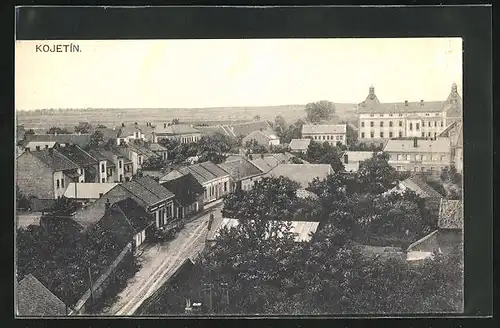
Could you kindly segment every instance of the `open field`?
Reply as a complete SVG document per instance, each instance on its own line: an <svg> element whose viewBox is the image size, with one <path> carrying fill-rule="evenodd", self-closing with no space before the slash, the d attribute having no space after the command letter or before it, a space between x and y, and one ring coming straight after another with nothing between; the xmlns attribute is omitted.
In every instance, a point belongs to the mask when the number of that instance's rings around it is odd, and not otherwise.
<svg viewBox="0 0 500 328"><path fill-rule="evenodd" d="M142 125L146 122L158 123L169 122L176 118L183 122L194 124L225 124L252 120L257 114L262 119L273 120L278 115L282 115L289 124L305 116L304 105L285 105L281 106L249 107L205 108L191 108L181 109L157 108L107 109L76 109L24 111L17 111L18 124L24 124L26 129L45 130L53 126L72 128L80 122L88 122L92 124L103 124L109 127L136 122ZM348 119L355 116L355 104L336 104L337 114L342 119Z"/></svg>

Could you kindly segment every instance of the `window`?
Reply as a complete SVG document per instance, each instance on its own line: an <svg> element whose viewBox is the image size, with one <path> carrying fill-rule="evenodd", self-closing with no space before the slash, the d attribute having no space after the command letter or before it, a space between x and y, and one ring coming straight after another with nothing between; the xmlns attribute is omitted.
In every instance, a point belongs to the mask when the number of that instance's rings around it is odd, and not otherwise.
<svg viewBox="0 0 500 328"><path fill-rule="evenodd" d="M431 136L431 132L428 132L428 136L430 137Z"/></svg>
<svg viewBox="0 0 500 328"><path fill-rule="evenodd" d="M441 156L441 161L445 161L445 156Z"/></svg>
<svg viewBox="0 0 500 328"><path fill-rule="evenodd" d="M317 136L314 136L314 139L317 140Z"/></svg>
<svg viewBox="0 0 500 328"><path fill-rule="evenodd" d="M48 149L49 148L48 145L45 145L45 149Z"/></svg>
<svg viewBox="0 0 500 328"><path fill-rule="evenodd" d="M56 187L59 188L60 188L60 182L58 178L56 181Z"/></svg>
<svg viewBox="0 0 500 328"><path fill-rule="evenodd" d="M403 126L403 122L401 121L399 121L399 127L402 127Z"/></svg>
<svg viewBox="0 0 500 328"><path fill-rule="evenodd" d="M389 123L389 127L393 127L393 123L391 120Z"/></svg>
<svg viewBox="0 0 500 328"><path fill-rule="evenodd" d="M425 121L422 122L422 127L425 127Z"/></svg>
<svg viewBox="0 0 500 328"><path fill-rule="evenodd" d="M403 155L399 154L397 156L397 160L403 160Z"/></svg>
<svg viewBox="0 0 500 328"><path fill-rule="evenodd" d="M123 176L124 175L120 174L119 179L120 182L123 182Z"/></svg>
<svg viewBox="0 0 500 328"><path fill-rule="evenodd" d="M361 127L364 127L365 126L364 122L361 122Z"/></svg>
<svg viewBox="0 0 500 328"><path fill-rule="evenodd" d="M361 138L365 138L365 134L363 131L361 134Z"/></svg>
<svg viewBox="0 0 500 328"><path fill-rule="evenodd" d="M402 115L403 117L402 113L399 113L400 118Z"/></svg>
<svg viewBox="0 0 500 328"><path fill-rule="evenodd" d="M411 159L411 155L408 154L406 157L406 158L409 162Z"/></svg>
<svg viewBox="0 0 500 328"><path fill-rule="evenodd" d="M431 114L427 113L426 112L425 116L429 116Z"/></svg>
<svg viewBox="0 0 500 328"><path fill-rule="evenodd" d="M436 138L437 134L438 133L434 132L434 138Z"/></svg>
<svg viewBox="0 0 500 328"><path fill-rule="evenodd" d="M434 127L437 127L437 121L434 121Z"/></svg>
<svg viewBox="0 0 500 328"><path fill-rule="evenodd" d="M122 162L120 159L119 164L119 168L122 168Z"/></svg>
<svg viewBox="0 0 500 328"><path fill-rule="evenodd" d="M426 159L426 155L422 155L422 160L425 161Z"/></svg>
<svg viewBox="0 0 500 328"><path fill-rule="evenodd" d="M443 127L443 121L441 121L440 124L441 127Z"/></svg>
<svg viewBox="0 0 500 328"><path fill-rule="evenodd" d="M393 132L389 132L389 137L392 138L393 136Z"/></svg>
<svg viewBox="0 0 500 328"><path fill-rule="evenodd" d="M384 117L384 115L382 114L380 114L380 117Z"/></svg>
<svg viewBox="0 0 500 328"><path fill-rule="evenodd" d="M104 173L105 171L105 165L103 162L101 165L101 173Z"/></svg>
<svg viewBox="0 0 500 328"><path fill-rule="evenodd" d="M421 133L422 137L425 137L425 132L423 132Z"/></svg>
<svg viewBox="0 0 500 328"><path fill-rule="evenodd" d="M421 160L421 155L416 155L415 158L417 161L420 160Z"/></svg>
<svg viewBox="0 0 500 328"><path fill-rule="evenodd" d="M227 182L224 182L224 192L227 192Z"/></svg>
<svg viewBox="0 0 500 328"><path fill-rule="evenodd" d="M35 147L38 152L40 150L40 146L37 146Z"/></svg>
<svg viewBox="0 0 500 328"><path fill-rule="evenodd" d="M430 171L434 171L434 167L431 166L430 169Z"/></svg>
<svg viewBox="0 0 500 328"><path fill-rule="evenodd" d="M402 137L402 133L401 130L398 134L400 138Z"/></svg>
<svg viewBox="0 0 500 328"><path fill-rule="evenodd" d="M338 139L343 140L343 136L342 135L338 137L340 138Z"/></svg>
<svg viewBox="0 0 500 328"><path fill-rule="evenodd" d="M171 217L172 215L172 210L171 206L167 206L166 209L166 211L167 217Z"/></svg>
<svg viewBox="0 0 500 328"><path fill-rule="evenodd" d="M374 132L370 132L370 137L373 138L374 138Z"/></svg>
<svg viewBox="0 0 500 328"><path fill-rule="evenodd" d="M323 136L322 139L325 140L326 140L326 136Z"/></svg>
<svg viewBox="0 0 500 328"><path fill-rule="evenodd" d="M418 123L416 123L416 130L419 130L420 128L420 124Z"/></svg>
<svg viewBox="0 0 500 328"><path fill-rule="evenodd" d="M103 195L103 193L99 193L99 197L100 199Z"/></svg>
<svg viewBox="0 0 500 328"><path fill-rule="evenodd" d="M394 115L392 113L388 115L391 117Z"/></svg>
<svg viewBox="0 0 500 328"><path fill-rule="evenodd" d="M374 127L374 123L372 120L370 123L370 127Z"/></svg>
<svg viewBox="0 0 500 328"><path fill-rule="evenodd" d="M370 114L370 117L374 117L374 114Z"/></svg>
<svg viewBox="0 0 500 328"><path fill-rule="evenodd" d="M64 180L62 177L61 182L61 188L64 188Z"/></svg>
<svg viewBox="0 0 500 328"><path fill-rule="evenodd" d="M385 122L381 121L380 123L380 127L383 127L385 125L383 123Z"/></svg>
<svg viewBox="0 0 500 328"><path fill-rule="evenodd" d="M380 137L383 138L384 137L384 133L382 132L380 132Z"/></svg>
<svg viewBox="0 0 500 328"><path fill-rule="evenodd" d="M439 116L439 113L436 113L435 116Z"/></svg>
<svg viewBox="0 0 500 328"><path fill-rule="evenodd" d="M101 183L105 183L105 178L102 178L101 181Z"/></svg>
<svg viewBox="0 0 500 328"><path fill-rule="evenodd" d="M409 130L413 130L413 123L410 123L409 126Z"/></svg>

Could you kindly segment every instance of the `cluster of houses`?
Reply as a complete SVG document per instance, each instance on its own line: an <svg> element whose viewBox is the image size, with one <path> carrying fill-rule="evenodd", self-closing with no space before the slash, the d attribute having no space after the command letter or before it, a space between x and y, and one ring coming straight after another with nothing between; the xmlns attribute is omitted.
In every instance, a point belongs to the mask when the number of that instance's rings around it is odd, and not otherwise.
<svg viewBox="0 0 500 328"><path fill-rule="evenodd" d="M299 197L315 197L305 189L315 178L324 179L333 171L329 164L311 164L303 160L297 161L297 156L306 153L311 142L348 145L348 124L303 124L301 138L292 140L287 146L289 152L273 153L273 147L280 145L280 139L268 121L253 121L238 124L194 127L190 125L146 122L145 126L136 123L115 128L96 128L102 135L105 146L88 147L92 140L92 133L56 134L27 134L21 127L17 130L17 189L32 198L31 211L43 211L51 207L62 196L83 204L69 219L83 232L98 228L113 231L117 238L137 249L156 231L167 231L177 228L188 218L202 211L206 205L219 200L229 193L238 190L250 190L261 177L287 177L300 184ZM462 145L461 100L454 85L447 101L440 104L428 103L380 104L371 86L367 99L359 107L358 139L373 142L383 141L383 151L389 155L389 164L399 171L438 173L444 167L453 164L462 172ZM461 201L447 200L415 175L388 192L413 191L425 199L429 206L439 213L439 229L413 243L403 254L409 262L433 256L437 252L445 253L460 245L462 240L463 218ZM168 160L168 151L157 142L163 138L176 140L181 143L198 142L202 136L216 133L242 140L243 147L249 142L264 146L269 153L248 155L245 151L228 156L223 163L216 164L209 161L169 167L165 170L145 171L142 167L144 162L153 158ZM20 315L67 315L67 307L32 275L28 275L18 285L18 310ZM373 151L346 151L341 155L346 172L356 172L361 162L373 157ZM307 241L318 228L319 222L291 222L298 241ZM218 229L238 225L237 219L224 219L213 227L207 240L214 242Z"/></svg>

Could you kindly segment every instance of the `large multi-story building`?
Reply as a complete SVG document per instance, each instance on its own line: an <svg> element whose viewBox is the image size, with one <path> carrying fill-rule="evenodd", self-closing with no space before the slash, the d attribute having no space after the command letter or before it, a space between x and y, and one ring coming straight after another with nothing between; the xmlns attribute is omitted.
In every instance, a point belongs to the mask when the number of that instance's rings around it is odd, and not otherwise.
<svg viewBox="0 0 500 328"><path fill-rule="evenodd" d="M346 144L347 140L346 139L346 124L331 125L325 124L304 124L302 127L302 138L306 139L307 138L313 140L317 142L327 142L334 146L338 143L342 144Z"/></svg>
<svg viewBox="0 0 500 328"><path fill-rule="evenodd" d="M449 166L452 162L450 142L447 138L431 139L419 139L415 137L413 140L409 139L395 140L389 140L383 150L389 157L388 163L398 171L430 172L429 173L439 174L444 167Z"/></svg>
<svg viewBox="0 0 500 328"><path fill-rule="evenodd" d="M369 89L369 93L366 99L358 106L359 128L358 138L362 141L372 142L378 140L409 137L426 138L436 138L450 124L456 121L460 121L462 116L462 100L458 92L456 84L453 83L449 97L446 101L433 101L429 102L422 100L418 102L410 102L406 100L400 103L381 103L375 94L375 90L372 85Z"/></svg>

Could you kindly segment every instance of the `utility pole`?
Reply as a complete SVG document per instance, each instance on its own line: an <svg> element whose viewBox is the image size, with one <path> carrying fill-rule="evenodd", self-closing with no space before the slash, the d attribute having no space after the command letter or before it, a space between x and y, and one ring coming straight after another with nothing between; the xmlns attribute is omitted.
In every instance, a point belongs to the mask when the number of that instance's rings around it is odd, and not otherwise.
<svg viewBox="0 0 500 328"><path fill-rule="evenodd" d="M90 290L92 302L93 304L95 300L94 298L93 289L93 285L91 271L90 267L89 265L88 270L90 285Z"/></svg>
<svg viewBox="0 0 500 328"><path fill-rule="evenodd" d="M212 284L208 283L210 284L204 284L204 288L203 289L205 296L205 298L208 292L208 312L212 312Z"/></svg>

